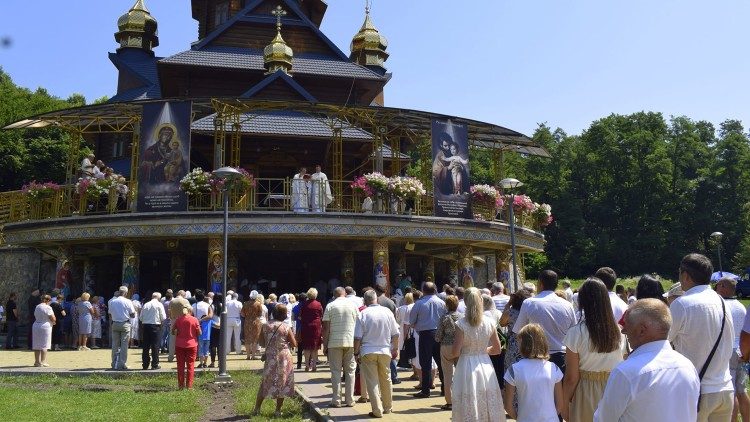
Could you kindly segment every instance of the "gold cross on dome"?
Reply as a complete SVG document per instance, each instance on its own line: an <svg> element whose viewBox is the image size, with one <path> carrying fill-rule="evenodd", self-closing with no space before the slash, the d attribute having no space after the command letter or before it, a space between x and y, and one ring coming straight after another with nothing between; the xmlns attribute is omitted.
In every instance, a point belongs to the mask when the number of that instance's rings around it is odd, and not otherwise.
<svg viewBox="0 0 750 422"><path fill-rule="evenodd" d="M287 15L287 12L279 5L270 13L275 16L276 16L277 20L277 30L280 31L281 29L281 21L282 17Z"/></svg>

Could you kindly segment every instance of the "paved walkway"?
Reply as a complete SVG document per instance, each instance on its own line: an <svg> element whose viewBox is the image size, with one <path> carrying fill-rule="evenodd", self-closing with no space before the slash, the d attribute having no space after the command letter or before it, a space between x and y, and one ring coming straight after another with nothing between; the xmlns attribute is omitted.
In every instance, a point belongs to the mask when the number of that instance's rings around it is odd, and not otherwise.
<svg viewBox="0 0 750 422"><path fill-rule="evenodd" d="M126 375L122 372L110 370L110 349L103 349L87 351L64 351L48 353L49 368L33 368L33 353L27 350L4 350L0 351L0 374L39 373L57 373L73 375L101 374ZM393 413L384 415L383 421L433 422L450 421L450 412L439 409L445 402L443 397L438 396L439 389L433 390L433 397L426 399L414 398L416 381L408 380L411 371L400 370L399 374L400 384L393 386ZM318 372L295 371L296 386L321 412L336 421L357 421L370 419L367 414L372 410L369 403L357 404L351 408L328 408L331 398L330 373L326 364L320 365ZM173 373L176 369L176 362L170 363L166 361L166 355L161 355L161 370L141 370L141 349L129 349L128 366L132 369L126 373ZM234 370L262 370L262 362L258 360L246 360L244 355L229 354L228 359L228 370L230 374ZM210 368L202 371L218 371Z"/></svg>

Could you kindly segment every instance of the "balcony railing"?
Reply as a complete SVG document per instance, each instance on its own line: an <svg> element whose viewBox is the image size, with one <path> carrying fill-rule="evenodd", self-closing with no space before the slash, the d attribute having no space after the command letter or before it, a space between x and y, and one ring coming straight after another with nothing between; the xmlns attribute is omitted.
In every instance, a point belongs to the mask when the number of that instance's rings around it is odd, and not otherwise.
<svg viewBox="0 0 750 422"><path fill-rule="evenodd" d="M8 222L38 221L48 219L78 216L129 213L136 212L136 200L133 194L136 190L127 182L123 187L115 189L96 197L78 194L73 185L68 185L50 195L39 198L32 198L20 191L0 193L0 227ZM291 179L269 178L256 178L254 186L246 190L232 189L228 190L230 210L234 212L319 212L327 200L324 184L312 182L295 191L293 183L300 183ZM348 181L330 181L332 201L323 208L327 212L362 214L377 214L433 216L433 197L428 195L411 200L403 201L385 194L368 199L353 192ZM189 195L187 212L219 211L223 209L223 192ZM493 208L477 204L473 204L474 220L507 222ZM517 224L535 230L539 230L530 219L523 216L517 219ZM307 192L306 196L296 195L299 191Z"/></svg>

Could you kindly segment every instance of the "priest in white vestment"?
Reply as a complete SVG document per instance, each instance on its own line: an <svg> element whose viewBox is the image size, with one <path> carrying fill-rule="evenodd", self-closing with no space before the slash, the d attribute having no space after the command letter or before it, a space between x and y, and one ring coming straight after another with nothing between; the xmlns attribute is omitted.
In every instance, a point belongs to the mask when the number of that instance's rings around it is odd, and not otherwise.
<svg viewBox="0 0 750 422"><path fill-rule="evenodd" d="M310 203L313 212L326 212L326 206L333 202L333 196L331 192L330 184L325 173L321 172L321 165L316 165L316 172L311 177L311 188Z"/></svg>
<svg viewBox="0 0 750 422"><path fill-rule="evenodd" d="M310 182L308 181L310 176L306 172L306 167L301 167L298 173L294 175L292 182L292 193L291 197L292 205L292 210L295 212L309 212L309 202Z"/></svg>

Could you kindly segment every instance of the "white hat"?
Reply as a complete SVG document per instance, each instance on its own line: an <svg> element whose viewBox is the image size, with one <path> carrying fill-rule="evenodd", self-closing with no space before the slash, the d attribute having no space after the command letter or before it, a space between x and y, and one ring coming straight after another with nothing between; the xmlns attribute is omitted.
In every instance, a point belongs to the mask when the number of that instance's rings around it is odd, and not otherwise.
<svg viewBox="0 0 750 422"><path fill-rule="evenodd" d="M259 293L255 290L252 290L249 295L250 298L254 300L257 298L258 294Z"/></svg>
<svg viewBox="0 0 750 422"><path fill-rule="evenodd" d="M235 293L231 290L228 290L227 292L227 296L231 296Z"/></svg>
<svg viewBox="0 0 750 422"><path fill-rule="evenodd" d="M682 290L681 283L679 282L673 285L667 292L663 294L663 297L667 298L684 295L685 292Z"/></svg>

